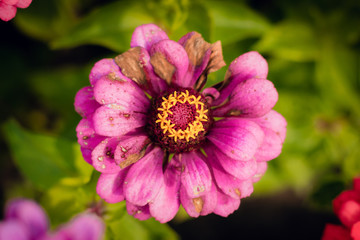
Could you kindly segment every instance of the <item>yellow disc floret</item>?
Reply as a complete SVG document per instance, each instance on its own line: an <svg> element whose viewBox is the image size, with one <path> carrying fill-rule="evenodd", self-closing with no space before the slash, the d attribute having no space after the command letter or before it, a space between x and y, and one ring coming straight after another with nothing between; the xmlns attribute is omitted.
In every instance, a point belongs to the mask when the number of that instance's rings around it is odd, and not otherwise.
<svg viewBox="0 0 360 240"><path fill-rule="evenodd" d="M162 99L161 107L157 109L159 113L157 115L157 119L155 122L159 124L164 134L167 133L169 137L173 138L176 143L180 139L185 139L188 143L190 140L190 138L196 139L196 138L200 132L205 130L202 122L207 122L209 117L205 114L209 111L204 109L204 103L200 101L201 96L197 97L193 95L189 95L189 91L187 90L184 92L179 92L175 91L166 98L164 96ZM194 106L196 114L194 121L190 122L186 128L187 129L174 129L175 126L168 117L174 113L170 109L178 103L183 104L187 103Z"/></svg>

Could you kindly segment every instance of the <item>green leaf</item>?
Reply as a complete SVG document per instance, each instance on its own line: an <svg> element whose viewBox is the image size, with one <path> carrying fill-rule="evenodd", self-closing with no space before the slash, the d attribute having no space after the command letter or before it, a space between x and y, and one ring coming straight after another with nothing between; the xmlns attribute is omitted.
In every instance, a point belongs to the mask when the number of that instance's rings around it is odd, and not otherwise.
<svg viewBox="0 0 360 240"><path fill-rule="evenodd" d="M205 1L202 3L207 7L212 24L211 29L211 42L221 40L223 44L227 44L251 37L259 37L269 28L269 24L267 20L244 4L240 2L230 1L216 1Z"/></svg>
<svg viewBox="0 0 360 240"><path fill-rule="evenodd" d="M4 134L16 164L22 174L36 187L41 190L45 190L48 189L61 180L73 185L83 184L89 181L92 169L90 165L86 164L82 157L78 146L75 147L74 143L65 139L42 135L32 133L23 129L14 121L8 121L3 127Z"/></svg>
<svg viewBox="0 0 360 240"><path fill-rule="evenodd" d="M70 30L67 34L52 42L51 46L56 49L63 48L70 48L86 44L90 44L101 45L117 52L123 51L129 48L132 33L135 28L142 24L156 22L151 13L147 12L141 2L133 1L118 1L107 5L98 9L84 18Z"/></svg>
<svg viewBox="0 0 360 240"><path fill-rule="evenodd" d="M318 48L319 48L319 44L313 29L310 25L305 22L297 20L292 20L288 19L281 22L269 30L263 37L254 47L255 50L265 53L273 55L280 58L295 61L304 61L313 60L317 58L319 53Z"/></svg>

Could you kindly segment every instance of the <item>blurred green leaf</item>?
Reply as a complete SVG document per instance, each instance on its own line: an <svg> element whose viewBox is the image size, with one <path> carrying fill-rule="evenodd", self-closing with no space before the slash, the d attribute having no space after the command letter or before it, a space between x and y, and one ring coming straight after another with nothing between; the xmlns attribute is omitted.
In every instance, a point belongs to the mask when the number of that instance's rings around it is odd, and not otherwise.
<svg viewBox="0 0 360 240"><path fill-rule="evenodd" d="M265 33L270 26L269 22L262 16L250 8L246 5L240 2L234 1L205 1L203 2L208 10L211 21L211 34L210 41L213 42L219 40L221 40L224 45L241 40L246 38L253 37L258 37Z"/></svg>
<svg viewBox="0 0 360 240"><path fill-rule="evenodd" d="M92 44L104 46L114 51L119 52L123 51L129 48L132 31L139 25L147 23L156 22L152 14L146 11L142 3L137 1L117 1L107 5L98 9L82 19L79 23L74 26L67 34L52 42L51 46L56 49L63 48L70 48L86 44Z"/></svg>
<svg viewBox="0 0 360 240"><path fill-rule="evenodd" d="M13 156L16 164L23 175L38 188L42 190L48 189L61 180L73 185L74 184L83 184L89 181L92 169L87 163L81 159L79 147L74 147L74 143L64 139L36 134L29 132L20 127L15 121L8 121L3 127L4 134Z"/></svg>
<svg viewBox="0 0 360 240"><path fill-rule="evenodd" d="M263 37L254 47L255 50L265 53L273 55L280 58L296 61L304 61L313 60L317 58L319 53L319 44L313 29L310 25L303 21L297 20L291 20L287 19L279 23L270 29Z"/></svg>

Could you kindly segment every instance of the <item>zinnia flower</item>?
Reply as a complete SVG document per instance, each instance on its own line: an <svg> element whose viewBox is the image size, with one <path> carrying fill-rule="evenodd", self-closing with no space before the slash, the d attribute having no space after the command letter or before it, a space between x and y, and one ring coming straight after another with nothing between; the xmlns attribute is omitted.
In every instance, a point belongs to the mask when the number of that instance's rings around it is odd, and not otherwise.
<svg viewBox="0 0 360 240"><path fill-rule="evenodd" d="M0 19L4 21L8 21L14 18L16 14L17 8L26 8L31 4L32 0L0 0Z"/></svg>
<svg viewBox="0 0 360 240"><path fill-rule="evenodd" d="M360 178L355 178L353 184L353 189L344 191L338 196L334 199L333 204L333 208L335 213L338 217L343 225L326 224L322 239L323 240L360 240Z"/></svg>
<svg viewBox="0 0 360 240"><path fill-rule="evenodd" d="M208 74L224 66L220 41L213 44L207 43L198 32L189 32L177 42L170 40L165 32L155 25L149 24L136 27L131 40L131 49L113 59L103 59L96 63L90 73L90 86L82 88L75 97L75 109L83 118L77 127L77 136L85 160L101 173L97 186L97 193L107 202L114 203L126 200L128 213L141 220L153 217L161 222L167 222L175 216L181 203L191 217L213 213L223 216L227 216L239 207L240 199L249 196L253 190L253 182L258 181L267 168L267 162L280 154L286 131L286 121L280 114L272 110L279 96L272 83L266 79L268 70L267 61L258 52L249 52L235 59L230 65L223 82L201 91L206 82Z"/></svg>
<svg viewBox="0 0 360 240"><path fill-rule="evenodd" d="M5 210L5 220L0 223L0 240L97 240L102 239L104 232L104 224L100 218L93 214L82 214L77 216L67 224L61 227L55 232L48 232L49 223L46 215L41 207L31 200L23 199L15 199L9 203Z"/></svg>

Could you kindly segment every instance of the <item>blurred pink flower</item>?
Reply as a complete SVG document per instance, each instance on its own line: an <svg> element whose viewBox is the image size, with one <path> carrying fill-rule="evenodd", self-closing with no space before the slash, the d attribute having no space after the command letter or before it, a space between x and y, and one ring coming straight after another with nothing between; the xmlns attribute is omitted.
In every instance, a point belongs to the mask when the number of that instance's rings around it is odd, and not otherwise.
<svg viewBox="0 0 360 240"><path fill-rule="evenodd" d="M335 213L338 217L343 225L326 224L322 239L323 240L360 240L360 178L354 178L354 186L352 190L348 190L344 191L338 196L334 199L333 204L333 208Z"/></svg>
<svg viewBox="0 0 360 240"><path fill-rule="evenodd" d="M258 52L248 52L235 59L230 65L223 82L201 91L206 82L208 74L225 66L220 41L213 44L207 43L198 32L189 32L177 42L168 39L167 34L153 23L136 27L131 40L131 49L113 59L104 59L97 62L92 69L90 75L90 86L82 88L75 97L75 109L83 118L77 126L77 136L85 160L102 174L98 180L97 193L110 204L126 200L128 213L141 220L153 217L161 222L170 221L176 214L181 203L191 217L213 213L226 217L239 207L240 199L249 196L253 190L253 182L258 181L266 170L267 162L280 154L286 133L286 121L281 115L272 109L279 97L273 83L267 80L268 66L266 61Z"/></svg>
<svg viewBox="0 0 360 240"><path fill-rule="evenodd" d="M0 0L0 19L4 21L8 21L14 18L16 14L17 8L26 8L31 4L32 0Z"/></svg>
<svg viewBox="0 0 360 240"><path fill-rule="evenodd" d="M49 226L48 218L41 207L31 200L23 199L15 199L9 203L5 210L5 220L0 223L0 240L77 240L101 240L104 233L104 224L100 218L93 214L82 214L77 216L68 223L54 232L48 232Z"/></svg>

